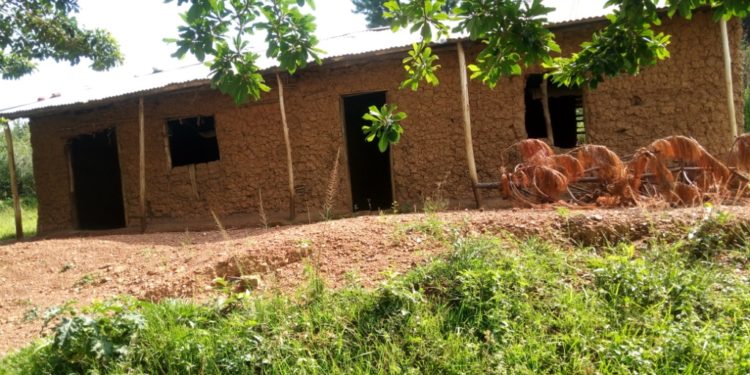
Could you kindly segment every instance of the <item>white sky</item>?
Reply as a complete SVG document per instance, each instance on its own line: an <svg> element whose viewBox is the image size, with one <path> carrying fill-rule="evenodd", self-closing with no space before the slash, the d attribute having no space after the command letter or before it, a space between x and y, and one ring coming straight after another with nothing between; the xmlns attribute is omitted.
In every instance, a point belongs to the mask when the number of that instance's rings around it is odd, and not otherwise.
<svg viewBox="0 0 750 375"><path fill-rule="evenodd" d="M190 56L180 61L170 56L176 48L163 42L163 38L177 36L177 27L182 23L176 1L165 5L162 0L79 0L80 12L77 16L80 24L88 28L104 28L111 32L120 44L125 60L123 65L106 72L94 72L89 67L89 62L84 60L77 66L71 67L69 63L56 63L52 60L39 63L37 71L18 80L0 80L0 109L34 102L40 97L48 97L53 93L64 93L71 90L77 91L88 86L121 82L134 76L151 73L154 67L164 70L197 63ZM353 8L350 0L317 0L315 13L318 29L317 34L320 39L345 33L366 29L366 23L363 16L351 13Z"/></svg>

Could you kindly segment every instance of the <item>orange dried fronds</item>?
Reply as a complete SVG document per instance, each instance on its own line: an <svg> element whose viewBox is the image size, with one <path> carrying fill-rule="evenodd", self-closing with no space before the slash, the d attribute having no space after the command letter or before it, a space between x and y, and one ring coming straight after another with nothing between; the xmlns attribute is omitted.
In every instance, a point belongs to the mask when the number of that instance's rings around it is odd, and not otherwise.
<svg viewBox="0 0 750 375"><path fill-rule="evenodd" d="M561 173L565 176L569 183L575 182L584 175L584 168L580 161L571 155L563 154L565 155L552 155L546 159L546 166L554 169Z"/></svg>
<svg viewBox="0 0 750 375"><path fill-rule="evenodd" d="M626 171L620 158L612 151L605 146L595 145L587 145L579 148L575 151L576 158L582 165L585 170L595 169L595 174L606 183L612 183L626 178Z"/></svg>
<svg viewBox="0 0 750 375"><path fill-rule="evenodd" d="M529 178L526 187L532 187L548 201L557 201L562 193L566 192L568 187L568 181L565 175L555 169L545 166L531 166L519 171Z"/></svg>
<svg viewBox="0 0 750 375"><path fill-rule="evenodd" d="M694 206L698 205L702 203L703 197L703 193L698 187L694 185L690 185L679 182L674 185L674 195L679 201L680 205L690 206Z"/></svg>
<svg viewBox="0 0 750 375"><path fill-rule="evenodd" d="M508 160L508 154L513 151L518 155L515 157L524 163L536 164L535 160L541 160L547 157L555 154L553 149L543 141L536 139L526 139L513 144L504 150L501 154L502 164L505 165Z"/></svg>
<svg viewBox="0 0 750 375"><path fill-rule="evenodd" d="M750 172L750 133L741 134L735 141L730 152L729 164L739 170L743 171Z"/></svg>
<svg viewBox="0 0 750 375"><path fill-rule="evenodd" d="M690 164L704 169L716 180L725 183L728 181L731 173L725 165L706 150L695 139L683 136L672 136L654 141L648 148L652 152L657 154L657 158L661 159L665 162L674 161Z"/></svg>

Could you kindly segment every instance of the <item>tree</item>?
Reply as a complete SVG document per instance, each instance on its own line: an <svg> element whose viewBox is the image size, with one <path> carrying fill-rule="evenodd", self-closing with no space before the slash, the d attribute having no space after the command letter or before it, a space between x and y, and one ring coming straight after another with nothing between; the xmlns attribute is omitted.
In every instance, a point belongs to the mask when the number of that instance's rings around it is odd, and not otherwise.
<svg viewBox="0 0 750 375"><path fill-rule="evenodd" d="M12 134L15 157L18 186L18 189L21 196L30 197L35 195L35 191L33 174L32 151L30 141L30 135L29 126L27 121L16 120L10 123ZM7 152L7 148L5 140L0 140L0 201L8 199L11 197L10 177L8 167Z"/></svg>
<svg viewBox="0 0 750 375"><path fill-rule="evenodd" d="M441 10L446 0L412 0L403 3L391 0L385 4L389 11L385 14L394 29L409 27L420 32L422 37L407 59L407 84L415 90L421 80L436 85L434 78L436 58L426 46L438 37L447 37L450 32L465 33L473 40L483 43L485 47L479 54L475 63L469 66L473 77L493 88L503 76L522 74L522 69L539 63L548 68L553 81L561 85L585 85L595 87L606 78L625 73L634 74L643 68L668 57L669 35L653 32L653 26L659 25L658 0L608 0L605 5L614 6L614 11L608 18L610 23L592 36L592 40L583 44L581 51L569 57L552 57L552 52L559 52L552 33L545 26L547 14L554 9L543 6L542 0L463 0L451 14ZM703 7L712 8L716 18L746 17L750 8L750 0L666 0L668 17L678 14L688 20L696 9ZM450 28L448 21L457 22L457 26Z"/></svg>
<svg viewBox="0 0 750 375"><path fill-rule="evenodd" d="M120 64L123 59L117 43L109 32L99 29L89 30L80 27L74 15L79 10L77 0L0 0L0 73L3 79L16 79L33 72L38 61L49 59L57 61L66 61L74 65L78 64L83 57L91 60L91 68L95 70L105 70Z"/></svg>
<svg viewBox="0 0 750 375"><path fill-rule="evenodd" d="M265 32L266 56L277 60L281 69L293 74L298 69L307 65L309 59L319 61L317 45L318 41L314 34L316 28L313 15L302 13L302 7L306 4L314 8L313 0L265 0L261 1L241 0L177 0L178 4L192 2L189 10L182 15L185 25L179 27L179 39L167 40L176 44L178 48L173 56L182 57L189 52L202 62L209 58L208 64L211 69L212 85L223 93L231 96L237 104L259 99L261 94L270 90L259 71L257 63L259 55L252 50L250 38L257 32Z"/></svg>
<svg viewBox="0 0 750 375"><path fill-rule="evenodd" d="M367 21L367 27L372 28L386 26L390 26L390 20L383 15L388 11L384 4L389 0L352 0L355 7L354 13L364 14ZM457 4L459 0L447 0L443 7L443 11L450 12Z"/></svg>

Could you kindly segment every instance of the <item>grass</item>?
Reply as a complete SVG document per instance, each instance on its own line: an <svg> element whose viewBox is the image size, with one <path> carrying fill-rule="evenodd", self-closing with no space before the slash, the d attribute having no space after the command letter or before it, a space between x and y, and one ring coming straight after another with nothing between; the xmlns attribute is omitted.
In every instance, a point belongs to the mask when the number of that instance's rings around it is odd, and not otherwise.
<svg viewBox="0 0 750 375"><path fill-rule="evenodd" d="M0 241L15 238L15 215L12 201L8 200L0 200ZM22 217L24 233L25 237L31 237L36 234L37 222L37 202L35 198L22 198Z"/></svg>
<svg viewBox="0 0 750 375"><path fill-rule="evenodd" d="M707 373L730 374L750 372L750 283L744 269L750 258L746 226L726 231L722 216L709 215L679 241L664 243L656 240L637 245L624 243L602 248L573 248L536 239L520 240L507 236L463 236L454 231L441 239L454 248L448 255L404 275L393 277L373 291L354 286L338 291L327 290L311 270L309 284L294 296L231 294L205 305L176 299L153 303L124 298L91 306L84 311L66 313L52 336L0 361L0 373L227 374L266 373L345 374L540 374Z"/></svg>

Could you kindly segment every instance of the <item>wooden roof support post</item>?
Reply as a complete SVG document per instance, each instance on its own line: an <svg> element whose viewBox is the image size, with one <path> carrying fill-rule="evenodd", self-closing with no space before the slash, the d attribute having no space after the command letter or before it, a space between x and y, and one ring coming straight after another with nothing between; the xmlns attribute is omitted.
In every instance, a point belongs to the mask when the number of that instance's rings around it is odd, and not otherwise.
<svg viewBox="0 0 750 375"><path fill-rule="evenodd" d="M11 129L7 120L0 117L0 121L4 127L4 132L6 141L8 157L8 168L10 176L11 191L14 205L15 217L15 221L16 239L23 239L23 231L21 207L17 183L17 178L15 166L15 162Z"/></svg>
<svg viewBox="0 0 750 375"><path fill-rule="evenodd" d="M720 22L721 33L723 49L725 80L726 86L727 100L729 117L729 123L731 127L730 133L733 140L737 138L738 134L735 105L734 102L733 86L731 53L727 28L727 22L723 18Z"/></svg>
<svg viewBox="0 0 750 375"><path fill-rule="evenodd" d="M545 77L542 82L540 87L542 96L542 104L546 130L548 139L551 146L554 146L554 136L549 108L548 82L549 81Z"/></svg>
<svg viewBox="0 0 750 375"><path fill-rule="evenodd" d="M295 201L295 189L292 154L290 139L285 110L285 106L283 90L283 84L279 73L277 71L276 76L279 95L279 101L281 116L283 131L287 157L287 164L289 184L289 191L290 197L289 208L290 220L294 220L296 216Z"/></svg>
<svg viewBox="0 0 750 375"><path fill-rule="evenodd" d="M139 202L140 224L141 232L145 232L147 224L146 221L146 196L145 198L146 191L145 168L145 129L144 106L144 101L143 97L139 97L139 112L138 116L139 126Z"/></svg>
<svg viewBox="0 0 750 375"><path fill-rule="evenodd" d="M465 146L466 154L470 177L472 181L472 187L475 198L477 208L482 209L483 207L479 190L477 186L479 182L476 168L473 145L471 126L470 109L467 71L465 53L461 42L457 42L461 91L461 100L464 125Z"/></svg>

